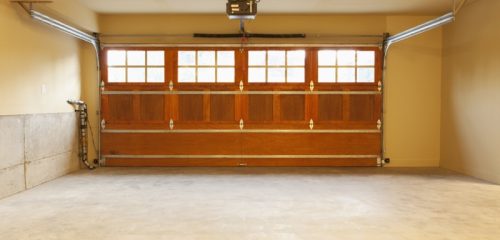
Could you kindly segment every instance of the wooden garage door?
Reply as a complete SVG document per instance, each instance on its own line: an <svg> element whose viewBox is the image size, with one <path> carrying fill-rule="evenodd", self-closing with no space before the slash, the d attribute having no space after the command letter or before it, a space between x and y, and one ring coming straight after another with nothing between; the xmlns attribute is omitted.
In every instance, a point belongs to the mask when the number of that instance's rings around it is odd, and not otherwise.
<svg viewBox="0 0 500 240"><path fill-rule="evenodd" d="M104 49L102 59L102 115L101 152L107 166L377 166L381 151L380 119L382 98L380 90L381 78L381 52L376 48L325 49L313 48L258 48L239 49L225 48L210 49L135 48L131 49Z"/></svg>

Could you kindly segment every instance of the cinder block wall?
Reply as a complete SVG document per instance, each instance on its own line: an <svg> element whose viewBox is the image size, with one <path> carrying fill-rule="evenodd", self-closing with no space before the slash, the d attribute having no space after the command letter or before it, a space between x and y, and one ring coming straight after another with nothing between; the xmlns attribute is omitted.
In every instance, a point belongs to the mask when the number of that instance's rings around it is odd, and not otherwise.
<svg viewBox="0 0 500 240"><path fill-rule="evenodd" d="M41 184L79 169L78 150L77 114L71 113L38 114L28 115L0 116L0 199L22 191L28 189L35 187Z"/></svg>

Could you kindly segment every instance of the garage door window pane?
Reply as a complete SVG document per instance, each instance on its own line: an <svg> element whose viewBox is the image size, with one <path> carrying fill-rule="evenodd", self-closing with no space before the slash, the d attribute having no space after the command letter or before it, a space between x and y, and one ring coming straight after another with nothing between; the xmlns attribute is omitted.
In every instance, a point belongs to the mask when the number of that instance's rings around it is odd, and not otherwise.
<svg viewBox="0 0 500 240"><path fill-rule="evenodd" d="M183 83L192 83L196 82L196 68L179 68L178 71L178 82Z"/></svg>
<svg viewBox="0 0 500 240"><path fill-rule="evenodd" d="M319 51L318 52L318 65L321 66L335 66L336 64L336 57L337 51L331 50L321 50Z"/></svg>
<svg viewBox="0 0 500 240"><path fill-rule="evenodd" d="M130 66L145 66L145 57L146 59L145 51L127 51L127 65Z"/></svg>
<svg viewBox="0 0 500 240"><path fill-rule="evenodd" d="M249 66L265 66L266 64L266 51L249 51L249 60Z"/></svg>
<svg viewBox="0 0 500 240"><path fill-rule="evenodd" d="M358 68L357 71L357 82L371 83L375 82L375 69L373 68Z"/></svg>
<svg viewBox="0 0 500 240"><path fill-rule="evenodd" d="M150 66L164 66L164 51L148 51L147 54L147 65Z"/></svg>
<svg viewBox="0 0 500 240"><path fill-rule="evenodd" d="M336 73L335 68L319 68L318 73L318 82L323 83L334 83L336 80Z"/></svg>
<svg viewBox="0 0 500 240"><path fill-rule="evenodd" d="M198 65L201 66L214 66L215 64L215 51L198 51Z"/></svg>
<svg viewBox="0 0 500 240"><path fill-rule="evenodd" d="M113 51L107 51L107 65L110 66L125 66L126 64L126 51L111 50Z"/></svg>
<svg viewBox="0 0 500 240"><path fill-rule="evenodd" d="M265 83L266 81L266 68L249 68L249 72L248 81L251 83Z"/></svg>
<svg viewBox="0 0 500 240"><path fill-rule="evenodd" d="M356 79L355 72L355 68L339 68L338 71L338 82L349 83L354 83Z"/></svg>
<svg viewBox="0 0 500 240"><path fill-rule="evenodd" d="M285 66L285 51L268 51L268 65L271 66Z"/></svg>
<svg viewBox="0 0 500 240"><path fill-rule="evenodd" d="M300 50L296 51L288 51L287 54L287 66L304 66L305 64L305 51L303 50Z"/></svg>
<svg viewBox="0 0 500 240"><path fill-rule="evenodd" d="M218 82L231 83L235 81L235 69L233 68L218 68L217 73L217 80Z"/></svg>
<svg viewBox="0 0 500 240"><path fill-rule="evenodd" d="M215 73L215 68L198 68L198 82L209 83L215 83L216 76Z"/></svg>
<svg viewBox="0 0 500 240"><path fill-rule="evenodd" d="M145 68L128 68L128 74L127 79L128 77L128 82L138 83L141 82L145 82L145 77L146 73L145 72Z"/></svg>
<svg viewBox="0 0 500 240"><path fill-rule="evenodd" d="M217 65L222 66L234 66L235 64L235 55L234 51L218 51L217 54Z"/></svg>
<svg viewBox="0 0 500 240"><path fill-rule="evenodd" d="M195 66L196 64L196 52L194 51L179 51L178 54L178 65L181 66Z"/></svg>
<svg viewBox="0 0 500 240"><path fill-rule="evenodd" d="M356 52L357 51L351 50L340 50L342 51L338 51L337 59L338 61L338 65L341 66L355 66Z"/></svg>
<svg viewBox="0 0 500 240"><path fill-rule="evenodd" d="M304 68L288 68L287 73L287 82L294 83L304 83L305 81L305 72Z"/></svg>
<svg viewBox="0 0 500 240"><path fill-rule="evenodd" d="M268 71L268 82L275 83L283 83L286 81L285 74L285 68L269 68Z"/></svg>
<svg viewBox="0 0 500 240"><path fill-rule="evenodd" d="M164 82L164 68L148 68L147 71L147 82L155 83L159 83Z"/></svg>
<svg viewBox="0 0 500 240"><path fill-rule="evenodd" d="M375 52L373 51L358 51L357 56L357 65L360 66L374 66L375 64Z"/></svg>
<svg viewBox="0 0 500 240"><path fill-rule="evenodd" d="M119 68L112 67L108 68L108 82L115 83L126 82L126 72L125 68Z"/></svg>

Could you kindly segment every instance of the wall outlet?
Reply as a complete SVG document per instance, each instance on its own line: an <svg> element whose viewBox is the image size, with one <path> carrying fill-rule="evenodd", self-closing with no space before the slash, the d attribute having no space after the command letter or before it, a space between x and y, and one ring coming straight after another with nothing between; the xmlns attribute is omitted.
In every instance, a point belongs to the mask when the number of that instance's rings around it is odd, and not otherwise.
<svg viewBox="0 0 500 240"><path fill-rule="evenodd" d="M41 87L41 95L44 96L45 96L47 92L47 88L45 84L42 84Z"/></svg>

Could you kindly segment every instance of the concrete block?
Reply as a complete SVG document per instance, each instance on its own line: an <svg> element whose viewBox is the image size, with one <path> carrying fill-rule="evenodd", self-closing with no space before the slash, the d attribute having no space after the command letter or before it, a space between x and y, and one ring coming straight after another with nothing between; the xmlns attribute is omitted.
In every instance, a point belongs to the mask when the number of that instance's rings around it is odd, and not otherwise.
<svg viewBox="0 0 500 240"><path fill-rule="evenodd" d="M10 196L21 191L25 190L24 167L24 165L18 165L13 167L2 169L0 169L0 199Z"/></svg>
<svg viewBox="0 0 500 240"><path fill-rule="evenodd" d="M78 139L78 134L77 130L78 126L76 113L59 113L55 114L44 114L30 115L26 116L25 125L25 148L26 156L25 158L27 162L53 157L60 154L69 152L77 149Z"/></svg>
<svg viewBox="0 0 500 240"><path fill-rule="evenodd" d="M22 165L24 162L24 116L0 116L0 169L4 169L18 165Z"/></svg>
<svg viewBox="0 0 500 240"><path fill-rule="evenodd" d="M33 161L26 163L26 184L28 189L39 185L65 175L72 172L79 170L79 165L78 154L75 150L74 152L68 152L60 154L54 156Z"/></svg>

